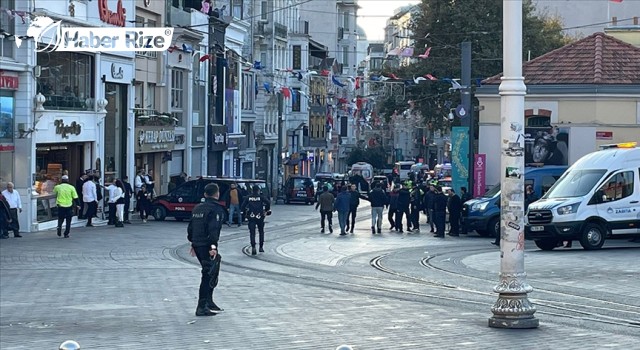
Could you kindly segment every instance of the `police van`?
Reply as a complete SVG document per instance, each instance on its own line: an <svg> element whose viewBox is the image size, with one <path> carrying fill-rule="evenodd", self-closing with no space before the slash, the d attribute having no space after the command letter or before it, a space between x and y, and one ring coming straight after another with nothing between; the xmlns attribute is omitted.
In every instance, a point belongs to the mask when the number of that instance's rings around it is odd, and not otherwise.
<svg viewBox="0 0 640 350"><path fill-rule="evenodd" d="M601 146L601 150L586 155L572 165L541 199L529 206L525 231L525 239L534 240L537 247L543 250L552 250L561 242L567 240L578 240L585 250L594 250L602 247L606 239L627 238L640 238L640 149L635 142Z"/></svg>

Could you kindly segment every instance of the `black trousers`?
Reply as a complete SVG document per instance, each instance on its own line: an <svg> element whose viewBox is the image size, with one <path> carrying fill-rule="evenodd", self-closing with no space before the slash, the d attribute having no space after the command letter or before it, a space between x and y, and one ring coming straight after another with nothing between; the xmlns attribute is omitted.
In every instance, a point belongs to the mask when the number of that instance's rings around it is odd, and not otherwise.
<svg viewBox="0 0 640 350"><path fill-rule="evenodd" d="M355 221L357 213L357 207L351 207L347 216L346 226L351 226L352 231L355 224ZM350 223L353 223L353 225L350 225Z"/></svg>
<svg viewBox="0 0 640 350"><path fill-rule="evenodd" d="M18 213L18 209L16 208L10 208L9 211L10 216L12 220L12 221L9 225L9 226L8 230L12 230L14 234L14 235L19 234L20 227L19 222Z"/></svg>
<svg viewBox="0 0 640 350"><path fill-rule="evenodd" d="M221 255L218 253L214 259L209 254L209 246L199 246L197 247L193 247L196 255L201 265L201 279L199 289L199 300L209 300L212 296L214 290L218 283L219 271L220 271Z"/></svg>
<svg viewBox="0 0 640 350"><path fill-rule="evenodd" d="M410 222L412 227L415 228L419 228L419 225L420 209L416 207L415 208L411 208L411 212L410 217L411 218Z"/></svg>
<svg viewBox="0 0 640 350"><path fill-rule="evenodd" d="M250 219L249 218L248 223L250 238L250 242L252 247L255 247L256 243L255 236L257 227L259 234L259 243L260 247L262 247L264 243L264 224L265 226L264 218L260 218L262 219Z"/></svg>
<svg viewBox="0 0 640 350"><path fill-rule="evenodd" d="M108 215L108 224L115 224L117 220L116 217L116 203L113 203L109 202L108 205L109 212Z"/></svg>
<svg viewBox="0 0 640 350"><path fill-rule="evenodd" d="M124 206L124 221L129 221L129 214L130 210L131 198L130 197L126 197L125 199Z"/></svg>
<svg viewBox="0 0 640 350"><path fill-rule="evenodd" d="M402 225L403 216L406 216L407 220L407 229L411 229L411 222L409 209L408 207L406 208L398 208L396 211L396 215L395 219L396 219L395 223L396 229L402 231L403 229L403 223Z"/></svg>
<svg viewBox="0 0 640 350"><path fill-rule="evenodd" d="M93 201L94 202L84 202L83 211L83 216L87 219L87 223L88 225L92 224L92 220L95 215L96 215L97 211L97 202Z"/></svg>
<svg viewBox="0 0 640 350"><path fill-rule="evenodd" d="M444 236L445 232L446 220L446 212L442 211L444 212L435 211L434 214L434 222L436 229L436 234L440 236Z"/></svg>
<svg viewBox="0 0 640 350"><path fill-rule="evenodd" d="M460 233L460 214L458 213L454 214L450 213L449 219L450 225L450 231L449 233L454 235Z"/></svg>
<svg viewBox="0 0 640 350"><path fill-rule="evenodd" d="M434 231L435 227L435 211L432 209L428 209L428 223L429 221L431 231Z"/></svg>
<svg viewBox="0 0 640 350"><path fill-rule="evenodd" d="M332 229L332 216L333 212L331 211L320 211L321 217L321 228L324 229L325 227L325 217L327 221L329 226L329 229Z"/></svg>
<svg viewBox="0 0 640 350"><path fill-rule="evenodd" d="M63 222L65 222L65 227L64 234L65 236L69 235L71 224L73 213L73 206L69 207L64 207L58 206L58 219L57 230L61 230Z"/></svg>
<svg viewBox="0 0 640 350"><path fill-rule="evenodd" d="M389 208L387 216L389 222L392 230L393 229L394 229L396 224L396 220L395 222L394 217L396 214L397 208Z"/></svg>

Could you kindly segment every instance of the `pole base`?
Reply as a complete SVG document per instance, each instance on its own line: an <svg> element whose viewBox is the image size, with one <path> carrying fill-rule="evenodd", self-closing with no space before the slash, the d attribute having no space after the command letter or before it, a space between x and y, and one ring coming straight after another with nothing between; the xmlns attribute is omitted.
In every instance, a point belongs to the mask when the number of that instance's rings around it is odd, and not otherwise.
<svg viewBox="0 0 640 350"><path fill-rule="evenodd" d="M539 324L539 320L535 317L525 318L503 318L494 316L488 319L488 326L492 328L520 329L527 329L538 328Z"/></svg>

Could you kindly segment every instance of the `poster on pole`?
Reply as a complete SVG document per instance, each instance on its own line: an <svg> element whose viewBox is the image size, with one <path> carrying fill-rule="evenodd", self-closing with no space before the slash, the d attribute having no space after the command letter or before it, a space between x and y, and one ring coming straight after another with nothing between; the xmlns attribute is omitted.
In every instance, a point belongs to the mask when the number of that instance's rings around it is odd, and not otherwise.
<svg viewBox="0 0 640 350"><path fill-rule="evenodd" d="M468 187L469 171L469 127L453 127L451 137L451 148L452 183L452 187L459 195L460 191L460 187Z"/></svg>
<svg viewBox="0 0 640 350"><path fill-rule="evenodd" d="M473 197L476 198L483 196L485 192L486 184L486 154L475 154L474 157L474 180Z"/></svg>

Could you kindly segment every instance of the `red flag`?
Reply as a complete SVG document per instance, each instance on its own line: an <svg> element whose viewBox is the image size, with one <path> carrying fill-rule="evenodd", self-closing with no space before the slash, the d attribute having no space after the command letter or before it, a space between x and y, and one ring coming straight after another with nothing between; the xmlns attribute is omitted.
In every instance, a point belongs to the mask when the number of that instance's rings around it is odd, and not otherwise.
<svg viewBox="0 0 640 350"><path fill-rule="evenodd" d="M355 83L355 89L359 89L360 87L360 83L361 77L357 77Z"/></svg>
<svg viewBox="0 0 640 350"><path fill-rule="evenodd" d="M320 74L322 75L320 76L329 76L330 72L329 70L322 70Z"/></svg>
<svg viewBox="0 0 640 350"><path fill-rule="evenodd" d="M438 79L434 76L430 74L425 74L427 75L423 76L433 81L437 80Z"/></svg>
<svg viewBox="0 0 640 350"><path fill-rule="evenodd" d="M389 76L390 78L395 80L399 80L399 79L395 74L391 73Z"/></svg>
<svg viewBox="0 0 640 350"><path fill-rule="evenodd" d="M204 61L209 59L210 57L210 55L208 54L203 55L201 58L200 56L199 62L204 62Z"/></svg>
<svg viewBox="0 0 640 350"><path fill-rule="evenodd" d="M284 98L290 98L291 94L290 90L286 87L282 87L282 89L281 90Z"/></svg>
<svg viewBox="0 0 640 350"><path fill-rule="evenodd" d="M618 3L622 3L624 1L622 0L610 0L610 2Z"/></svg>

